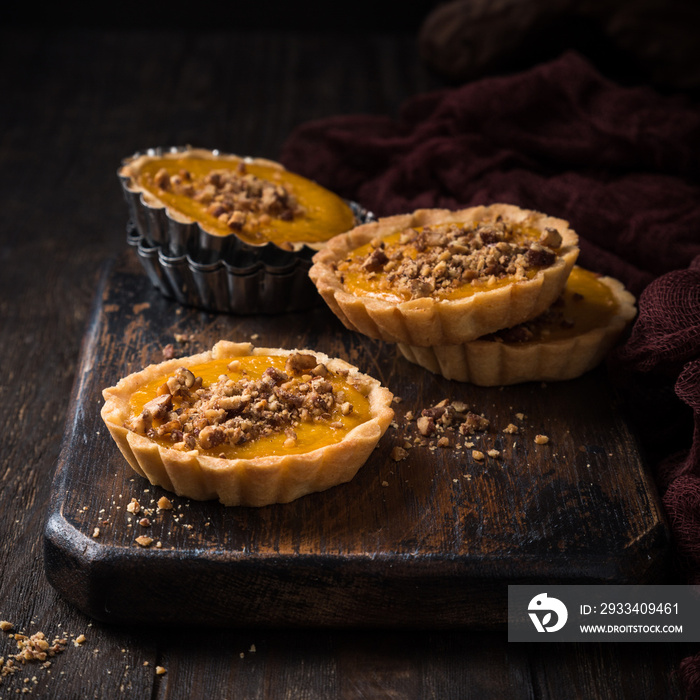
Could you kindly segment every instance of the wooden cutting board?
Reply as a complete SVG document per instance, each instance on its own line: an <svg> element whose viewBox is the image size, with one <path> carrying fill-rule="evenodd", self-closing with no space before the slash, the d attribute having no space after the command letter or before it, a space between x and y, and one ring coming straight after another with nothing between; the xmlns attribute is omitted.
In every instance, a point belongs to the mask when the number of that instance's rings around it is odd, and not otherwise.
<svg viewBox="0 0 700 700"><path fill-rule="evenodd" d="M447 381L405 361L393 346L348 332L322 304L308 312L271 316L215 315L177 305L154 290L130 253L105 270L85 337L45 531L45 566L50 583L68 600L95 619L121 623L363 627L372 626L493 628L506 625L508 583L662 583L667 563L669 536L654 486L604 368L570 382L485 388ZM172 342L181 356L205 350L222 338L271 347L311 348L346 359L386 384L398 397L395 422L353 482L285 504L259 508L226 508L215 502L198 502L169 494L131 472L100 419L101 389L150 363L162 361L163 347ZM462 401L491 420L489 432L473 440L478 450L499 449L501 457L475 461L469 448L414 446L403 461L391 460L392 448L418 436L415 423L404 416L434 405L445 398ZM162 495L170 496L175 509L150 513L147 528L125 508L133 498L150 510ZM153 537L153 545L143 549L134 540L141 535ZM517 435L501 432L510 422L520 426ZM546 446L534 443L537 433L551 438Z"/></svg>

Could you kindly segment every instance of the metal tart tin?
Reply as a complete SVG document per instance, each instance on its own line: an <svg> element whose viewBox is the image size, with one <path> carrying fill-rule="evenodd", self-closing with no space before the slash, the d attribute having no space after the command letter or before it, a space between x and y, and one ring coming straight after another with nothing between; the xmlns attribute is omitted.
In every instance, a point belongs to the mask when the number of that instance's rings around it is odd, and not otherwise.
<svg viewBox="0 0 700 700"><path fill-rule="evenodd" d="M271 242L258 246L245 242L236 235L218 236L207 233L197 222L183 223L170 217L167 208L152 206L144 200L142 193L131 188L129 178L121 174L122 166L142 155L158 157L164 154L188 151L191 147L174 147L167 149L158 148L136 153L124 161L118 172L129 214L127 226L127 242L134 250L152 284L165 296L183 305L196 307L209 311L239 314L278 313L307 309L319 302L320 296L308 276L312 257L320 246L299 245L293 250L287 250ZM355 202L347 202L355 215L355 226L374 220L374 215Z"/></svg>

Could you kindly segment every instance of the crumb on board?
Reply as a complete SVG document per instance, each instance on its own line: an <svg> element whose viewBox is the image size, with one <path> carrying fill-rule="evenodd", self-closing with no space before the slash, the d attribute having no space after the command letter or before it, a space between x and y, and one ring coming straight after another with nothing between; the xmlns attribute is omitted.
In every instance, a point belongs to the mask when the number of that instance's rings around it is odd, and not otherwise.
<svg viewBox="0 0 700 700"><path fill-rule="evenodd" d="M148 547L153 543L153 539L151 537L145 536L140 536L135 538L136 543L138 544L142 547Z"/></svg>
<svg viewBox="0 0 700 700"><path fill-rule="evenodd" d="M400 446L395 446L392 450L390 455L392 460L397 462L402 460L406 458L408 454L407 450Z"/></svg>
<svg viewBox="0 0 700 700"><path fill-rule="evenodd" d="M168 671L162 666L158 665L157 667L156 665L155 671L156 675L163 675Z"/></svg>
<svg viewBox="0 0 700 700"><path fill-rule="evenodd" d="M163 496L157 501L157 506L159 510L169 510L173 509L173 504L167 497Z"/></svg>
<svg viewBox="0 0 700 700"><path fill-rule="evenodd" d="M140 503L133 497L130 502L126 507L127 511L133 514L138 514L141 509Z"/></svg>
<svg viewBox="0 0 700 700"><path fill-rule="evenodd" d="M534 442L539 445L544 445L549 443L549 437L545 435L541 434L537 434L534 439Z"/></svg>

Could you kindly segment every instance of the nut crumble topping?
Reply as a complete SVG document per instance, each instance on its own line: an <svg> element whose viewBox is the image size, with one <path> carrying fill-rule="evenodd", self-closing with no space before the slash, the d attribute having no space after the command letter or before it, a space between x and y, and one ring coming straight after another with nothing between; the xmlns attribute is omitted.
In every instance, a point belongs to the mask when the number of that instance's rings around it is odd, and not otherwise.
<svg viewBox="0 0 700 700"><path fill-rule="evenodd" d="M272 218L288 221L303 215L304 211L288 188L281 184L267 181L248 172L245 163L241 162L236 170L222 169L213 170L200 178L193 176L187 169L181 169L177 174L169 174L165 168L161 168L153 178L153 183L160 189L195 200L206 207L207 212L216 218L233 231L241 231L245 227L252 228L269 223Z"/></svg>
<svg viewBox="0 0 700 700"><path fill-rule="evenodd" d="M563 244L559 231L549 228L535 241L520 234L518 227L503 221L499 218L492 222L475 224L449 224L426 226L421 229L408 228L400 234L398 245L378 238L370 242L370 252L363 256L351 257L336 265L342 281L345 272L361 272L371 278L380 273L379 288L385 291L391 289L410 299L426 297L436 293L447 293L463 285L478 281L491 285L507 276L520 280L526 279L531 271L551 266L556 260L556 250Z"/></svg>
<svg viewBox="0 0 700 700"><path fill-rule="evenodd" d="M285 447L293 447L297 441L296 429L304 422L325 422L335 428L342 428L342 423L332 419L335 408L343 415L352 414L353 408L342 390L337 390L329 379L330 371L311 354L298 352L287 357L284 371L271 366L266 369L260 379L249 378L244 371L240 379L235 380L224 374L215 382L204 389L202 379L182 366L160 387L160 394L145 405L141 413L126 422L127 428L151 438L169 441L172 447L183 451L196 449L209 450L225 445L240 445L276 433L284 433L287 437ZM240 362L234 359L229 366L230 371L240 371Z"/></svg>

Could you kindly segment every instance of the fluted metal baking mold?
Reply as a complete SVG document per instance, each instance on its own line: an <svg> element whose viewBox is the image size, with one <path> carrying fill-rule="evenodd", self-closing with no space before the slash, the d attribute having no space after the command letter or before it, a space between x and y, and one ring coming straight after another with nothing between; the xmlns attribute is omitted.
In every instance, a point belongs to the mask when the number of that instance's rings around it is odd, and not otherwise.
<svg viewBox="0 0 700 700"><path fill-rule="evenodd" d="M166 207L152 207L142 198L142 193L133 191L128 185L129 179L118 172L130 217L127 227L127 242L135 251L152 284L165 296L185 305L212 311L238 314L277 313L307 309L315 305L321 299L308 277L312 257L317 249L305 244L292 251L286 250L271 242L257 246L247 243L233 233L227 236L215 236L205 231L197 222L183 223L170 218ZM355 216L356 225L374 220L374 215L355 202L348 202ZM169 149L149 149L135 154L123 162L122 166L140 155L158 156L168 152L173 153L185 151L191 147L174 147Z"/></svg>

